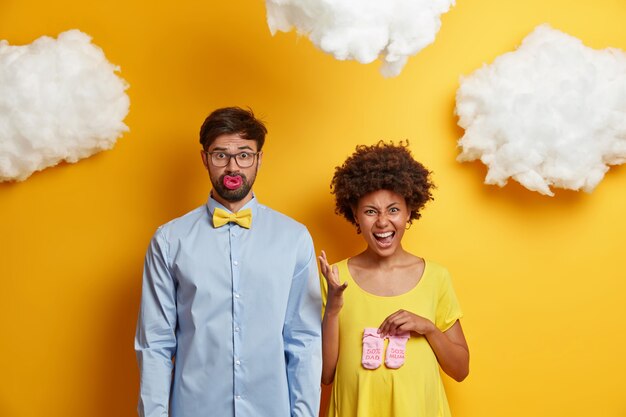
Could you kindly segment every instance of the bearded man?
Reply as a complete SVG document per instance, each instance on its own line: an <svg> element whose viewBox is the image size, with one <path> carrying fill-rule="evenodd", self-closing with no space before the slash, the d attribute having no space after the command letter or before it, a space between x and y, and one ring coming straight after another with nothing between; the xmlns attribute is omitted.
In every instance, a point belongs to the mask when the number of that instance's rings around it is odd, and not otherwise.
<svg viewBox="0 0 626 417"><path fill-rule="evenodd" d="M319 409L321 362L321 301L315 253L311 237L305 226L259 203L252 190L262 159L266 128L250 111L235 107L217 109L207 117L200 131L201 157L213 187L206 204L158 228L151 242L145 259L141 304L135 341L140 373L139 415L147 417L317 417Z"/></svg>

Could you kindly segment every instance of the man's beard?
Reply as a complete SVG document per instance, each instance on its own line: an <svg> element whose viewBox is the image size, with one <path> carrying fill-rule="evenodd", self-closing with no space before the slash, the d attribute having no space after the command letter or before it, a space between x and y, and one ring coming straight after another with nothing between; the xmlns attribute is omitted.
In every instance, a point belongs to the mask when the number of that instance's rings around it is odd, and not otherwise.
<svg viewBox="0 0 626 417"><path fill-rule="evenodd" d="M229 202L236 202L240 201L246 197L250 191L252 187L254 180L250 183L245 175L241 173L236 174L241 177L242 181L241 186L236 189L232 190L227 188L224 184L224 177L231 174L225 174L221 175L217 181L216 181L211 178L212 185L214 190L220 197Z"/></svg>

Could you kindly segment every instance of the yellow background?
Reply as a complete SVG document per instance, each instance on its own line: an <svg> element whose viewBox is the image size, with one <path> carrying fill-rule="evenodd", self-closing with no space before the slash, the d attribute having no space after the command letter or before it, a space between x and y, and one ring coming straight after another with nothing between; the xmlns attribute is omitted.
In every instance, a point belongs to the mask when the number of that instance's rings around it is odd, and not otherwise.
<svg viewBox="0 0 626 417"><path fill-rule="evenodd" d="M65 164L37 173L25 182L0 184L0 371L0 417L135 416L138 381L133 344L144 252L155 227L204 203L210 186L198 154L197 132L207 113L224 105L250 106L266 121L270 131L256 192L260 201L309 225L318 250L324 248L333 262L360 251L364 244L347 223L335 215L328 185L334 169L360 143L370 144L379 139L409 139L415 156L433 171L438 188L422 219L405 235L405 248L449 267L465 313L463 324L471 348L471 374L462 384L445 379L455 417L528 416L626 416L625 377L626 372L625 297L626 168L614 167L592 194L559 191L554 199L531 192L514 183L502 189L482 184L486 169L481 165L455 163L456 141L462 134L452 110L459 77L513 49L536 25L547 22L596 48L617 47L626 50L626 3L622 0L575 1L567 0L462 0L444 17L436 42L411 59L399 78L385 79L378 74L378 66L336 61L293 33L269 36L263 1L81 1L1 0L0 5L0 38L15 44L28 44L38 37L77 28L91 35L128 82L132 108L126 122L131 129L112 150L74 164Z"/></svg>

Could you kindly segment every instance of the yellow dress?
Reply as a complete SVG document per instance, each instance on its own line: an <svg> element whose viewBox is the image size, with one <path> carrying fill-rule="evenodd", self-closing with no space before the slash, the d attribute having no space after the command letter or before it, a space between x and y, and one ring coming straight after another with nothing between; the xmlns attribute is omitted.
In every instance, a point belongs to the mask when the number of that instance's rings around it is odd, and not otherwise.
<svg viewBox="0 0 626 417"><path fill-rule="evenodd" d="M417 285L405 294L389 297L373 295L360 288L349 274L347 259L337 263L340 282L348 281L348 286L344 294L344 304L339 316L339 354L328 414L329 417L449 417L450 412L441 378L439 365L435 355L425 337L412 333L407 343L404 365L397 369L388 369L384 362L375 370L366 369L361 365L363 329L369 327L378 327L386 317L400 309L406 310L429 319L442 331L449 329L462 315L448 271L435 263L426 261L423 275ZM326 303L327 285L322 276L322 292L324 307Z"/></svg>

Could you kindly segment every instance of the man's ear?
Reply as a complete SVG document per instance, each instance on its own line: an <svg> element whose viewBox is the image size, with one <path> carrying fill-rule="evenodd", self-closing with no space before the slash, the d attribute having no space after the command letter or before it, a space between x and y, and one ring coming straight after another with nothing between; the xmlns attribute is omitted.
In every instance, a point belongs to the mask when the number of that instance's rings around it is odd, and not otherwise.
<svg viewBox="0 0 626 417"><path fill-rule="evenodd" d="M261 151L260 150L257 156L258 160L258 165L257 169L260 168L262 160L263 152Z"/></svg>
<svg viewBox="0 0 626 417"><path fill-rule="evenodd" d="M204 166L208 171L208 162L207 155L204 150L201 150L200 152L202 161Z"/></svg>

